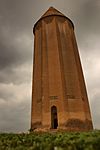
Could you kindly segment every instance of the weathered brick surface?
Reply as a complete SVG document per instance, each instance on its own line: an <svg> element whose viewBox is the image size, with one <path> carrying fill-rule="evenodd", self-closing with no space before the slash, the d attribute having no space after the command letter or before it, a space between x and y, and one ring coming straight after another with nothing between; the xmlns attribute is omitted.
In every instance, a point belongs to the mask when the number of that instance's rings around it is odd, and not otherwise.
<svg viewBox="0 0 100 150"><path fill-rule="evenodd" d="M53 8L50 8L39 20L34 27L34 53L33 76L32 99L32 100L31 129L41 128L41 129L45 128L50 129L51 127L51 107L56 105L57 110L58 128L77 130L75 129L84 130L88 130L92 129L92 124L86 89L83 75L79 55L77 45L75 38L74 29L73 24L70 19L69 19ZM88 125L86 125L87 123L88 121Z"/></svg>

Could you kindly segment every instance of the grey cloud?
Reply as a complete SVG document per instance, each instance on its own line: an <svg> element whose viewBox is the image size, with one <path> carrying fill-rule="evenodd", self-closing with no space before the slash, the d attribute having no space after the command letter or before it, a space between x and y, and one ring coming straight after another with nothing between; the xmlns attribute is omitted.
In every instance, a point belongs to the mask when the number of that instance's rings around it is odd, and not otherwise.
<svg viewBox="0 0 100 150"><path fill-rule="evenodd" d="M30 109L31 111L30 104L31 97L30 94L31 84L27 83L28 84L16 85L16 86L12 84L7 84L9 85L4 84L0 84L0 116L0 133L1 131L6 132L12 132L27 131L30 127Z"/></svg>
<svg viewBox="0 0 100 150"><path fill-rule="evenodd" d="M8 83L10 82L14 82L16 83L21 82L25 82L25 80L29 81L29 75L27 75L31 72L32 66L32 52L31 48L29 51L30 44L29 46L25 45L26 46L18 45L17 44L13 46L14 45L10 45L6 44L6 40L4 44L0 44L1 45L0 47L0 51L3 51L0 54L0 82ZM26 73L25 69L20 69L21 66L26 67L27 65L28 64L30 65L29 70L28 68ZM24 78L23 76L24 73Z"/></svg>
<svg viewBox="0 0 100 150"><path fill-rule="evenodd" d="M24 66L27 67L23 64L30 64L28 65L32 66L32 40L30 36L26 34L21 32L19 35L19 33L13 34L12 31L13 33L12 29L6 29L4 26L0 31L1 35L0 33L0 65L0 82L5 82L3 83L12 82L16 82L16 83L22 80L22 82L26 82L25 81L24 79L28 77L25 77L25 70L22 74L22 70L19 74L20 69L16 69L19 67L23 65L24 68ZM24 73L24 78L22 77L23 75ZM30 69L29 71L27 70L29 72L30 74Z"/></svg>
<svg viewBox="0 0 100 150"><path fill-rule="evenodd" d="M30 1L29 3L27 0L20 0L22 1L18 0L17 1L15 0L16 1L11 0L7 1L8 0L2 0L4 1L0 2L1 3L0 8L0 12L3 23L4 24L11 25L14 29L19 31L20 29L26 31L27 28L29 31L29 26L30 26L33 20L33 13L32 15L33 11L32 11L34 8L34 2L31 0Z"/></svg>
<svg viewBox="0 0 100 150"><path fill-rule="evenodd" d="M92 115L94 126L94 128L100 128L100 96L99 92L96 92L93 97L92 100L91 105L92 111Z"/></svg>
<svg viewBox="0 0 100 150"><path fill-rule="evenodd" d="M96 36L100 36L100 29L99 31L100 23L100 4L98 0L94 1L95 0L89 0L85 2L84 1L83 6L82 4L78 10L77 12L76 10L75 18L75 20L73 16L73 20L75 21L77 33L77 36L79 40L79 43L83 45L82 42L84 43L84 41L86 42L88 36L91 39L92 36L97 37L98 40L98 37Z"/></svg>
<svg viewBox="0 0 100 150"><path fill-rule="evenodd" d="M9 104L7 103L4 104L6 105L1 105L0 110L3 113L0 113L0 120L3 120L1 121L0 122L0 132L10 132L8 131L13 132L13 131L15 132L24 131L22 132L28 131L28 130L30 127L30 101L27 99L25 99L24 102L23 102L19 104L11 103L11 105L9 100Z"/></svg>
<svg viewBox="0 0 100 150"><path fill-rule="evenodd" d="M31 59L32 57L32 53L31 49L29 49L31 45L31 41L30 38L29 40L27 35L25 38L23 34L21 35L16 36L12 35L12 34L10 31L6 33L6 35L1 34L2 38L2 40L0 37L0 53L1 51L0 56L0 68L3 68L11 65L20 64L26 61ZM29 44L26 43L29 42Z"/></svg>
<svg viewBox="0 0 100 150"><path fill-rule="evenodd" d="M21 66L23 67L22 69L18 67L19 68L14 69L14 68L9 69L5 69L0 72L0 83L3 83L7 84L11 83L15 84L30 83L31 81L32 76L31 78L32 74L32 65L31 63L29 67L26 66L28 65L25 65ZM24 67L28 67L25 69L24 68Z"/></svg>

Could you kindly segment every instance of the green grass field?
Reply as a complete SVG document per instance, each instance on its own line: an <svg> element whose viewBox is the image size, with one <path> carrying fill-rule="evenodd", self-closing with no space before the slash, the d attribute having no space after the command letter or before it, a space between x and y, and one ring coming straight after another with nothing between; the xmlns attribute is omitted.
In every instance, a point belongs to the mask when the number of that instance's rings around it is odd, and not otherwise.
<svg viewBox="0 0 100 150"><path fill-rule="evenodd" d="M10 134L4 133L0 134L0 150L100 150L100 131L96 130L95 130L91 132L60 132L54 133L56 132L50 133L30 133L28 134L24 133L20 134L16 134L8 133Z"/></svg>

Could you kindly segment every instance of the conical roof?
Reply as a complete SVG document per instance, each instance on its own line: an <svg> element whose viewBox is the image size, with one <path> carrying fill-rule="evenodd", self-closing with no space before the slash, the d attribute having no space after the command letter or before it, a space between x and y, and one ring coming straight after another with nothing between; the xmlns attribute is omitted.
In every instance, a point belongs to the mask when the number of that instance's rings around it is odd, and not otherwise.
<svg viewBox="0 0 100 150"><path fill-rule="evenodd" d="M39 21L46 17L53 16L60 16L64 17L71 22L71 23L74 29L74 25L72 21L67 17L60 12L56 9L52 7L50 7L42 16L35 24L33 29L33 33L34 31L36 26Z"/></svg>

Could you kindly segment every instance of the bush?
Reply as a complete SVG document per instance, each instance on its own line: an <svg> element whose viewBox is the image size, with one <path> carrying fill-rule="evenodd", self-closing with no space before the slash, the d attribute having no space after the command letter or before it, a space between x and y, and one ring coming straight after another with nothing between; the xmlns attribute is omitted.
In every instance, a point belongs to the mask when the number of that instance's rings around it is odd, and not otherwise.
<svg viewBox="0 0 100 150"><path fill-rule="evenodd" d="M33 133L35 132L28 134L23 133L21 134L0 134L0 150L100 150L100 131L94 131L96 130L89 132L63 132L51 133Z"/></svg>

